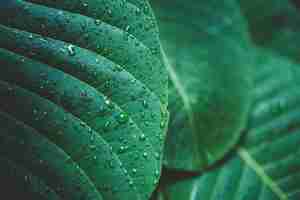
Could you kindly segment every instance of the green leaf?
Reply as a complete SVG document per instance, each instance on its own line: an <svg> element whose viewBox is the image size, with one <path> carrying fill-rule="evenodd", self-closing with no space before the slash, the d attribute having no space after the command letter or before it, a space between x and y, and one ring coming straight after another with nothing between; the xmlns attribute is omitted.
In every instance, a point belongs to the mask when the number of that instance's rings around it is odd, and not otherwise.
<svg viewBox="0 0 300 200"><path fill-rule="evenodd" d="M242 12L246 17L249 23L249 27L252 38L255 43L260 46L272 49L279 53L281 55L287 56L299 62L300 61L299 52L299 48L300 42L299 37L300 30L299 26L300 20L300 16L299 11L292 2L291 0L268 0L262 1L258 0L252 1L242 0L240 1Z"/></svg>
<svg viewBox="0 0 300 200"><path fill-rule="evenodd" d="M157 0L152 2L158 18L161 34L162 43L165 50L165 60L170 77L169 98L169 108L171 117L165 150L165 166L169 168L194 171L202 170L219 160L236 144L240 137L240 130L244 125L251 100L250 93L252 74L249 63L244 61L252 59L246 55L248 40L246 24L240 13L239 5L234 1L179 1L163 1Z"/></svg>
<svg viewBox="0 0 300 200"><path fill-rule="evenodd" d="M55 200L59 200L60 198L50 187L45 184L45 182L38 177L35 176L25 168L22 166L9 159L5 158L5 156L1 156L0 160L1 168L0 175L2 184L5 182L6 190L2 192L2 195L9 196L13 199L17 199L21 196L25 199L30 199L37 200L41 199L43 200L50 199Z"/></svg>
<svg viewBox="0 0 300 200"><path fill-rule="evenodd" d="M60 148L86 176L93 187L82 186L86 193L93 189L97 197L84 197L84 199L106 199L112 200L127 199L147 200L155 188L160 174L165 127L168 115L166 109L168 76L163 63L156 23L148 3L141 5L121 0L88 0L84 2L79 0L51 1L28 0L30 1L18 1L14 7L0 13L0 63L2 67L0 75L0 111L34 130ZM53 189L54 185L48 184L49 174L43 173L37 174L30 164L32 160L28 159L25 163L21 163L30 173L44 181ZM58 195L63 199L74 199L82 197L70 189ZM20 159L13 153L8 159L13 161ZM63 172L68 162L59 164ZM1 146L0 151L7 151L8 146ZM25 144L32 145L28 139ZM30 147L24 146L23 152ZM7 128L1 123L0 128ZM21 132L26 128L19 127Z"/></svg>
<svg viewBox="0 0 300 200"><path fill-rule="evenodd" d="M254 92L255 100L252 106L249 121L244 140L235 151L227 162L213 170L201 176L183 180L170 184L165 188L162 196L172 200L181 199L192 200L196 199L249 200L257 199L264 200L297 200L300 198L299 187L300 182L299 169L300 165L299 148L300 136L299 132L300 116L299 104L300 96L300 74L299 67L284 58L276 57L269 53L258 50L257 55L255 86Z"/></svg>

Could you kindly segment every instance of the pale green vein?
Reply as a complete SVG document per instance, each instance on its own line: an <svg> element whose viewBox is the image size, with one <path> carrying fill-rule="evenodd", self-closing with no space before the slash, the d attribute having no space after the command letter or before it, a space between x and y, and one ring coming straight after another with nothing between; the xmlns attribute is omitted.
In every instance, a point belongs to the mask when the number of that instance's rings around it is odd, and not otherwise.
<svg viewBox="0 0 300 200"><path fill-rule="evenodd" d="M176 73L174 69L171 65L164 51L162 51L163 53L163 59L170 77L170 78L174 85L177 90L177 91L183 102L183 105L188 114L189 121L191 128L192 128L194 132L197 129L193 126L195 125L195 121L194 117L192 113L192 108L188 95L183 86Z"/></svg>
<svg viewBox="0 0 300 200"><path fill-rule="evenodd" d="M239 148L238 151L238 153L239 155L246 164L247 165L252 169L254 170L258 177L260 177L262 181L266 186L270 188L271 191L275 193L275 195L279 197L280 200L288 200L288 195L283 191L281 189L275 181L266 173L264 169L250 154L247 150L243 148Z"/></svg>
<svg viewBox="0 0 300 200"><path fill-rule="evenodd" d="M200 141L199 137L197 133L197 130L195 126L195 120L192 109L192 106L187 93L181 82L178 77L174 69L170 63L165 52L161 46L161 51L163 55L163 60L167 69L170 78L173 83L175 88L176 88L178 93L182 100L184 109L185 109L188 115L188 119L191 129L192 135L194 139L194 141ZM206 149L202 152L200 152L205 159L209 162L214 159L211 153ZM194 148L195 154L193 155L197 155L199 152L198 150L195 146Z"/></svg>

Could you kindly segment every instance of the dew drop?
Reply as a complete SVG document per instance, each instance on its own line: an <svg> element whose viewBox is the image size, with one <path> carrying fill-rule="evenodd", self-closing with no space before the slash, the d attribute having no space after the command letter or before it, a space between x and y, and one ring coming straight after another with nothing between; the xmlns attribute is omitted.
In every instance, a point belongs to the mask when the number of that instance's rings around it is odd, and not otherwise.
<svg viewBox="0 0 300 200"><path fill-rule="evenodd" d="M131 186L133 186L133 181L131 179L129 182L130 187Z"/></svg>
<svg viewBox="0 0 300 200"><path fill-rule="evenodd" d="M144 99L142 103L144 107L144 108L148 108L148 102L145 100Z"/></svg>
<svg viewBox="0 0 300 200"><path fill-rule="evenodd" d="M148 156L147 152L144 152L143 155L144 158L147 158Z"/></svg>
<svg viewBox="0 0 300 200"><path fill-rule="evenodd" d="M119 153L123 153L125 151L125 147L123 146L122 145L119 149Z"/></svg>
<svg viewBox="0 0 300 200"><path fill-rule="evenodd" d="M160 157L159 153L156 152L155 154L155 158L158 160Z"/></svg>
<svg viewBox="0 0 300 200"><path fill-rule="evenodd" d="M121 123L126 123L128 120L129 119L127 114L125 113L121 113L118 117L118 122Z"/></svg>
<svg viewBox="0 0 300 200"><path fill-rule="evenodd" d="M94 21L96 25L100 25L101 24L101 20L99 19L97 19Z"/></svg>
<svg viewBox="0 0 300 200"><path fill-rule="evenodd" d="M76 52L75 51L75 47L72 45L68 45L67 50L69 55L71 56L75 56Z"/></svg>
<svg viewBox="0 0 300 200"><path fill-rule="evenodd" d="M140 140L143 141L146 139L145 133L144 135L143 133L140 137Z"/></svg>

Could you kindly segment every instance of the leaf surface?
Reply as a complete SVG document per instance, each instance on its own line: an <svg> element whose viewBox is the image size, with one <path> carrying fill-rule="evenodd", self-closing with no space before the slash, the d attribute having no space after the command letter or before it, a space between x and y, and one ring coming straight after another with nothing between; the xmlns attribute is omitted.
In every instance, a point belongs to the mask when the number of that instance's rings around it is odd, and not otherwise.
<svg viewBox="0 0 300 200"><path fill-rule="evenodd" d="M0 63L2 67L0 87L1 99L0 111L23 123L56 145L67 155L71 158L79 169L83 171L97 190L98 197L88 197L83 199L107 199L111 200L128 199L134 199L147 200L157 184L160 174L165 127L168 115L166 110L167 102L167 72L162 61L157 28L155 19L147 16L152 16L151 9L148 4L140 5L121 0L114 1L102 0L82 2L78 0L72 1L48 1L31 0L27 1L17 1L14 6L0 13ZM36 175L47 184L47 174ZM31 171L29 164L25 162L24 167ZM64 167L65 163L61 163L60 167ZM1 147L4 151L6 146Z"/></svg>
<svg viewBox="0 0 300 200"><path fill-rule="evenodd" d="M299 26L300 20L299 7L297 8L297 1L287 0L271 0L261 1L257 0L253 1L241 0L240 2L242 13L248 20L249 28L253 41L259 46L275 50L278 54L286 56L298 62L300 61L299 52L299 48L300 42L299 37L300 30Z"/></svg>
<svg viewBox="0 0 300 200"><path fill-rule="evenodd" d="M255 102L253 103L247 128L245 131L245 137L243 141L231 156L229 160L215 169L201 176L183 180L167 185L162 196L171 200L181 199L192 200L196 199L227 200L251 200L255 199L264 200L296 200L300 198L299 187L300 182L299 169L300 164L299 153L300 132L299 131L299 106L300 92L299 88L300 84L299 80L300 74L299 67L286 59L274 56L273 53L257 50L257 57L255 85L254 93L255 97Z"/></svg>
<svg viewBox="0 0 300 200"><path fill-rule="evenodd" d="M162 42L165 52L165 60L170 79L169 98L170 121L165 152L165 166L169 168L192 171L199 171L210 166L222 158L236 144L240 137L240 130L244 126L251 98L249 91L251 87L251 80L252 74L249 63L243 61L252 59L245 54L248 42L245 22L240 14L239 5L234 1L161 1L157 0L152 2L158 19Z"/></svg>

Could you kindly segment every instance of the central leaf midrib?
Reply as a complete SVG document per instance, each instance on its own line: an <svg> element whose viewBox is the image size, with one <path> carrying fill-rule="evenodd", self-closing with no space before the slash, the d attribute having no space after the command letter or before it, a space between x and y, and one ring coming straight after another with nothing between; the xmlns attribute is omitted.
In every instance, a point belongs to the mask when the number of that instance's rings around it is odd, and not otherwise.
<svg viewBox="0 0 300 200"><path fill-rule="evenodd" d="M237 152L240 157L248 167L252 169L265 185L281 200L288 200L288 196L271 177L267 174L265 170L251 155L248 151L248 150L242 147L240 147L237 151Z"/></svg>
<svg viewBox="0 0 300 200"><path fill-rule="evenodd" d="M188 117L188 122L190 126L192 135L194 141L201 141L198 134L197 133L197 129L195 125L195 119L192 110L192 104L185 89L182 85L181 81L177 75L174 68L169 61L166 54L164 50L162 48L163 60L165 65L167 69L169 76L175 87L178 92L178 93L181 98L184 107L187 113ZM198 155L200 153L203 158L206 162L209 160L210 155L209 151L202 146L200 147L205 151L199 151L198 145L194 145L198 143L195 143L191 146L193 146L194 155ZM194 156L195 160L198 156Z"/></svg>

